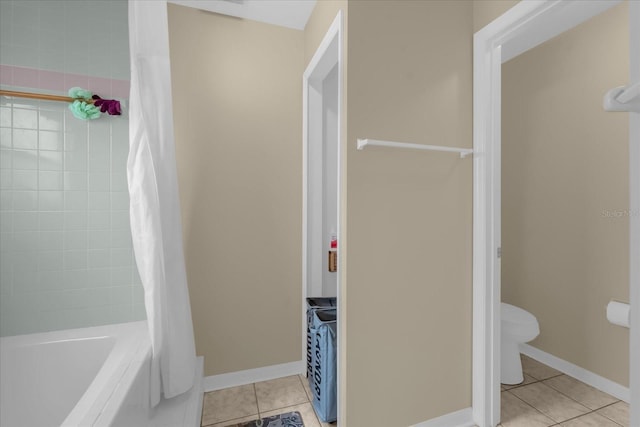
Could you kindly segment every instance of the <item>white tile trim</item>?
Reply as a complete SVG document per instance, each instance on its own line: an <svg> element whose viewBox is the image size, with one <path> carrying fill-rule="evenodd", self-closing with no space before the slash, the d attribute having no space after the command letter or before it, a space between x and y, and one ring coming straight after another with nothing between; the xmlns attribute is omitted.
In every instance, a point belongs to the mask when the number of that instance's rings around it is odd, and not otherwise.
<svg viewBox="0 0 640 427"><path fill-rule="evenodd" d="M563 373L581 381L593 387L628 403L630 400L630 389L592 372L527 344L520 344L520 352Z"/></svg>
<svg viewBox="0 0 640 427"><path fill-rule="evenodd" d="M288 376L302 374L305 369L304 360L299 361L253 369L205 377L203 380L203 391L207 392L264 381L275 379Z"/></svg>
<svg viewBox="0 0 640 427"><path fill-rule="evenodd" d="M471 407L457 411L417 424L411 427L470 427L474 426Z"/></svg>
<svg viewBox="0 0 640 427"><path fill-rule="evenodd" d="M194 387L190 393L185 416L185 421L184 426L187 427L191 426L194 427L199 427L201 423L201 417L203 406L203 399L204 395L202 394L204 366L204 356L197 357L196 368L196 375Z"/></svg>

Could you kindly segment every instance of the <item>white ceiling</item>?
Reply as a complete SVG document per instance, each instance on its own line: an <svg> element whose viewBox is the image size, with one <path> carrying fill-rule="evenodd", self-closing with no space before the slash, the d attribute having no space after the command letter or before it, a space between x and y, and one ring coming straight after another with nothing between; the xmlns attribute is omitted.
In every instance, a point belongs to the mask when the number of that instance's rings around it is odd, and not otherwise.
<svg viewBox="0 0 640 427"><path fill-rule="evenodd" d="M180 5L231 16L258 21L299 30L303 30L308 20L317 0L167 0L170 2Z"/></svg>

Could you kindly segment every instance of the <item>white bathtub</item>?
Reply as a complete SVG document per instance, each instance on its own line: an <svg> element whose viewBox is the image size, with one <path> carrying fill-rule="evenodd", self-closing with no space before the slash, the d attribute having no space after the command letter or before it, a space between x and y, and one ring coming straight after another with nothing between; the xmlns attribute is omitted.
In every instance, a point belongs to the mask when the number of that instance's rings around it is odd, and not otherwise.
<svg viewBox="0 0 640 427"><path fill-rule="evenodd" d="M194 427L199 425L202 401L201 382L197 383L191 392L173 399L164 400L154 409L149 408L148 382L151 350L145 321L121 324L0 338L0 427L51 427L55 426L76 427L142 427L147 426ZM197 379L202 379L202 359L195 374Z"/></svg>

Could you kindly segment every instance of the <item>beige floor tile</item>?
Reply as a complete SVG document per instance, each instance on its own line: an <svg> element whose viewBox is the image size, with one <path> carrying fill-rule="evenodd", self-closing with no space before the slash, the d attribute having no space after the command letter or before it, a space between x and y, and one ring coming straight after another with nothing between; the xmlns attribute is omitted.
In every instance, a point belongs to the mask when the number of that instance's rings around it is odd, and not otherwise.
<svg viewBox="0 0 640 427"><path fill-rule="evenodd" d="M618 399L615 398L580 381L566 375L562 375L546 380L543 383L551 387L583 405L593 410L598 409L616 402Z"/></svg>
<svg viewBox="0 0 640 427"><path fill-rule="evenodd" d="M237 419L226 421L221 423L217 423L210 426L205 426L208 427L231 427L235 426L240 423L244 423L256 420L260 418L256 415L245 417L244 417Z"/></svg>
<svg viewBox="0 0 640 427"><path fill-rule="evenodd" d="M562 422L589 412L590 410L541 382L532 384L516 388L509 391L539 411L551 418L557 422Z"/></svg>
<svg viewBox="0 0 640 427"><path fill-rule="evenodd" d="M202 426L206 426L231 420L256 415L257 417L258 409L254 384L242 386L206 393L204 394Z"/></svg>
<svg viewBox="0 0 640 427"><path fill-rule="evenodd" d="M304 375L300 375L301 379L309 400L311 403L313 400L313 395L308 383L307 379ZM322 422L318 417L319 425L322 427L337 427L337 422L332 423L328 423Z"/></svg>
<svg viewBox="0 0 640 427"><path fill-rule="evenodd" d="M289 412L293 412L297 411L301 414L305 427L320 427L320 424L317 418L311 403L306 403L292 406L262 413L261 412L261 417L266 417L280 414Z"/></svg>
<svg viewBox="0 0 640 427"><path fill-rule="evenodd" d="M565 427L619 427L619 425L612 421L594 412L565 422L559 425Z"/></svg>
<svg viewBox="0 0 640 427"><path fill-rule="evenodd" d="M524 379L522 383L514 385L509 385L503 384L502 386L504 390L509 390L518 387L536 382L538 380L534 378L527 374L523 374Z"/></svg>
<svg viewBox="0 0 640 427"><path fill-rule="evenodd" d="M501 392L501 425L505 427L547 427L555 424L555 421L539 412L509 392Z"/></svg>
<svg viewBox="0 0 640 427"><path fill-rule="evenodd" d="M258 406L260 413L310 402L298 375L278 379L257 383L255 384Z"/></svg>
<svg viewBox="0 0 640 427"><path fill-rule="evenodd" d="M609 406L608 406L597 411L597 413L602 415L612 420L618 424L625 427L629 427L629 406L626 402L622 402L622 401Z"/></svg>
<svg viewBox="0 0 640 427"><path fill-rule="evenodd" d="M524 373L538 380L542 380L550 378L561 374L562 373L525 355L521 355L523 370Z"/></svg>
<svg viewBox="0 0 640 427"><path fill-rule="evenodd" d="M313 397L311 389L310 389L307 377L301 374L299 376L304 388L307 395L308 400L311 401L313 400Z"/></svg>

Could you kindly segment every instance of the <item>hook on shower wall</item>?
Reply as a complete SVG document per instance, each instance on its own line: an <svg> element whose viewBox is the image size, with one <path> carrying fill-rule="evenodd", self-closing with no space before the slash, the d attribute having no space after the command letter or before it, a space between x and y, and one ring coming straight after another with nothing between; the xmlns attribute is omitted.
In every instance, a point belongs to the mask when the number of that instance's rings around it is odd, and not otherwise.
<svg viewBox="0 0 640 427"><path fill-rule="evenodd" d="M640 82L635 82L637 83L626 86L619 86L608 91L605 95L603 101L603 106L606 111L631 112L640 113Z"/></svg>

